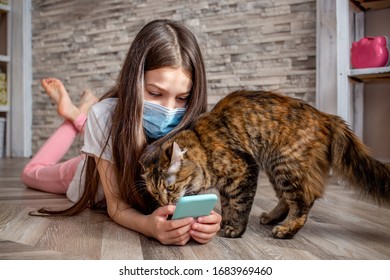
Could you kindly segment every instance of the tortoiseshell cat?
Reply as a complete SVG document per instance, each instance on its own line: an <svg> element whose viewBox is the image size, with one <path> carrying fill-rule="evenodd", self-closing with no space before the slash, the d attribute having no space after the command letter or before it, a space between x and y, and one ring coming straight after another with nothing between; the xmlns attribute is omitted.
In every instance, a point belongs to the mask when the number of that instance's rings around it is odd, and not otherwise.
<svg viewBox="0 0 390 280"><path fill-rule="evenodd" d="M213 110L203 115L196 121L191 129L180 132L167 141L154 155L146 157L141 161L144 171L143 177L146 182L146 188L161 205L174 204L182 195L191 195L215 187L220 193L222 216L222 229L225 237L239 237L245 232L257 186L259 170L265 171L280 201L270 213L263 213L260 218L260 224L281 223L273 228L272 233L275 238L292 238L304 225L315 200L323 195L325 184L331 168L359 192L372 198L381 204L390 204L390 167L371 157L366 148L339 117L321 112L301 100L287 97L275 93L256 91L238 91L232 93L220 101Z"/></svg>

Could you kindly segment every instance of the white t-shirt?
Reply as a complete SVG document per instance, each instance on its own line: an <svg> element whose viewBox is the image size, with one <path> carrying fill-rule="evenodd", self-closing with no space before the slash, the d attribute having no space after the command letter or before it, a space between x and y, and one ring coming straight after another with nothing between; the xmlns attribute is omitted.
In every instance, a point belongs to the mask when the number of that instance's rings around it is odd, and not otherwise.
<svg viewBox="0 0 390 280"><path fill-rule="evenodd" d="M106 148L103 150L108 138L111 127L111 118L117 102L117 98L109 98L101 101L92 106L89 112L84 132L84 144L81 150L83 154L96 156L113 163L112 147L111 138L108 141ZM66 194L69 200L76 203L80 198L84 190L85 172L82 171L86 161L83 159L78 166L75 174L70 184ZM105 199L101 183L99 183L98 194L94 202L99 202Z"/></svg>

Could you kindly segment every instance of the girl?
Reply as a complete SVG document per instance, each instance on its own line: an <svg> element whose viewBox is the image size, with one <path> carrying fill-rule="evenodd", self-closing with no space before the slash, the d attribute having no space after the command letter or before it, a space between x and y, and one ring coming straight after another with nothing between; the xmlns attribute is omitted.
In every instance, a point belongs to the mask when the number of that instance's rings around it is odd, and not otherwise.
<svg viewBox="0 0 390 280"><path fill-rule="evenodd" d="M137 35L132 43L116 83L88 112L82 153L86 156L86 172L81 172L84 163L83 156L61 163L57 163L60 159L58 142L63 141L60 147L68 147L81 129L89 107L97 101L89 91L85 92L78 108L73 105L62 83L56 79L47 79L42 81L42 85L58 106L58 113L66 119L59 129L37 153L23 171L22 180L28 187L55 193L66 193L69 199L76 202L71 208L61 211L38 210L42 213L61 215L74 215L90 207L96 207L104 203L107 208L108 215L118 224L159 240L163 244L185 245L191 238L201 243L207 243L220 229L221 216L214 212L209 216L196 219L188 218L177 220L167 220L167 216L173 214L176 207L172 205L156 208L150 197L136 189L140 186L138 161L147 144L153 143L158 146L176 132L189 126L194 119L206 110L207 102L207 87L203 59L195 37L188 29L178 23L167 20L155 20L146 25Z"/></svg>

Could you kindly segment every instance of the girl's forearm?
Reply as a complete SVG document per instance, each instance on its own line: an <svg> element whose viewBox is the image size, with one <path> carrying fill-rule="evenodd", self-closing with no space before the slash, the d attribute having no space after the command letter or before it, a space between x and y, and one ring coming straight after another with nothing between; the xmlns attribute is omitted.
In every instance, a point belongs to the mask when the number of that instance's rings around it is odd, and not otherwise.
<svg viewBox="0 0 390 280"><path fill-rule="evenodd" d="M121 199L121 195L118 188L117 179L114 165L106 160L98 160L98 158L95 158L100 177L102 183L103 189L105 195L107 206L108 214L113 221L122 226L133 230L141 233L147 236L151 236L150 225L147 220L149 216L144 215L135 209L130 206L125 200Z"/></svg>
<svg viewBox="0 0 390 280"><path fill-rule="evenodd" d="M127 204L122 203L121 207L116 207L110 211L109 208L108 213L111 219L118 224L124 227L135 231L143 234L149 237L151 237L148 220L148 216L141 213Z"/></svg>

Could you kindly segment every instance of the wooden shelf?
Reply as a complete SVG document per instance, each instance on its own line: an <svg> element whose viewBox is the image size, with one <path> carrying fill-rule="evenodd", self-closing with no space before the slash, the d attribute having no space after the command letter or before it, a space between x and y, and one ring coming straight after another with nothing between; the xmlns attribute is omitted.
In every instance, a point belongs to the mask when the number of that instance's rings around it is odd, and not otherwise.
<svg viewBox="0 0 390 280"><path fill-rule="evenodd" d="M1 55L0 56L0 62L8 62L6 63L10 62L10 60L9 56Z"/></svg>
<svg viewBox="0 0 390 280"><path fill-rule="evenodd" d="M1 4L0 5L0 13L5 12L9 12L10 10L10 6L9 5Z"/></svg>
<svg viewBox="0 0 390 280"><path fill-rule="evenodd" d="M357 6L357 7L363 11L375 10L379 9L383 9L390 8L390 0L353 0L349 1L351 2Z"/></svg>
<svg viewBox="0 0 390 280"><path fill-rule="evenodd" d="M390 80L390 66L386 67L370 68L355 69L350 69L350 74L347 76L353 80L360 82L369 82L386 80Z"/></svg>
<svg viewBox="0 0 390 280"><path fill-rule="evenodd" d="M9 112L9 105L0 105L0 113Z"/></svg>

